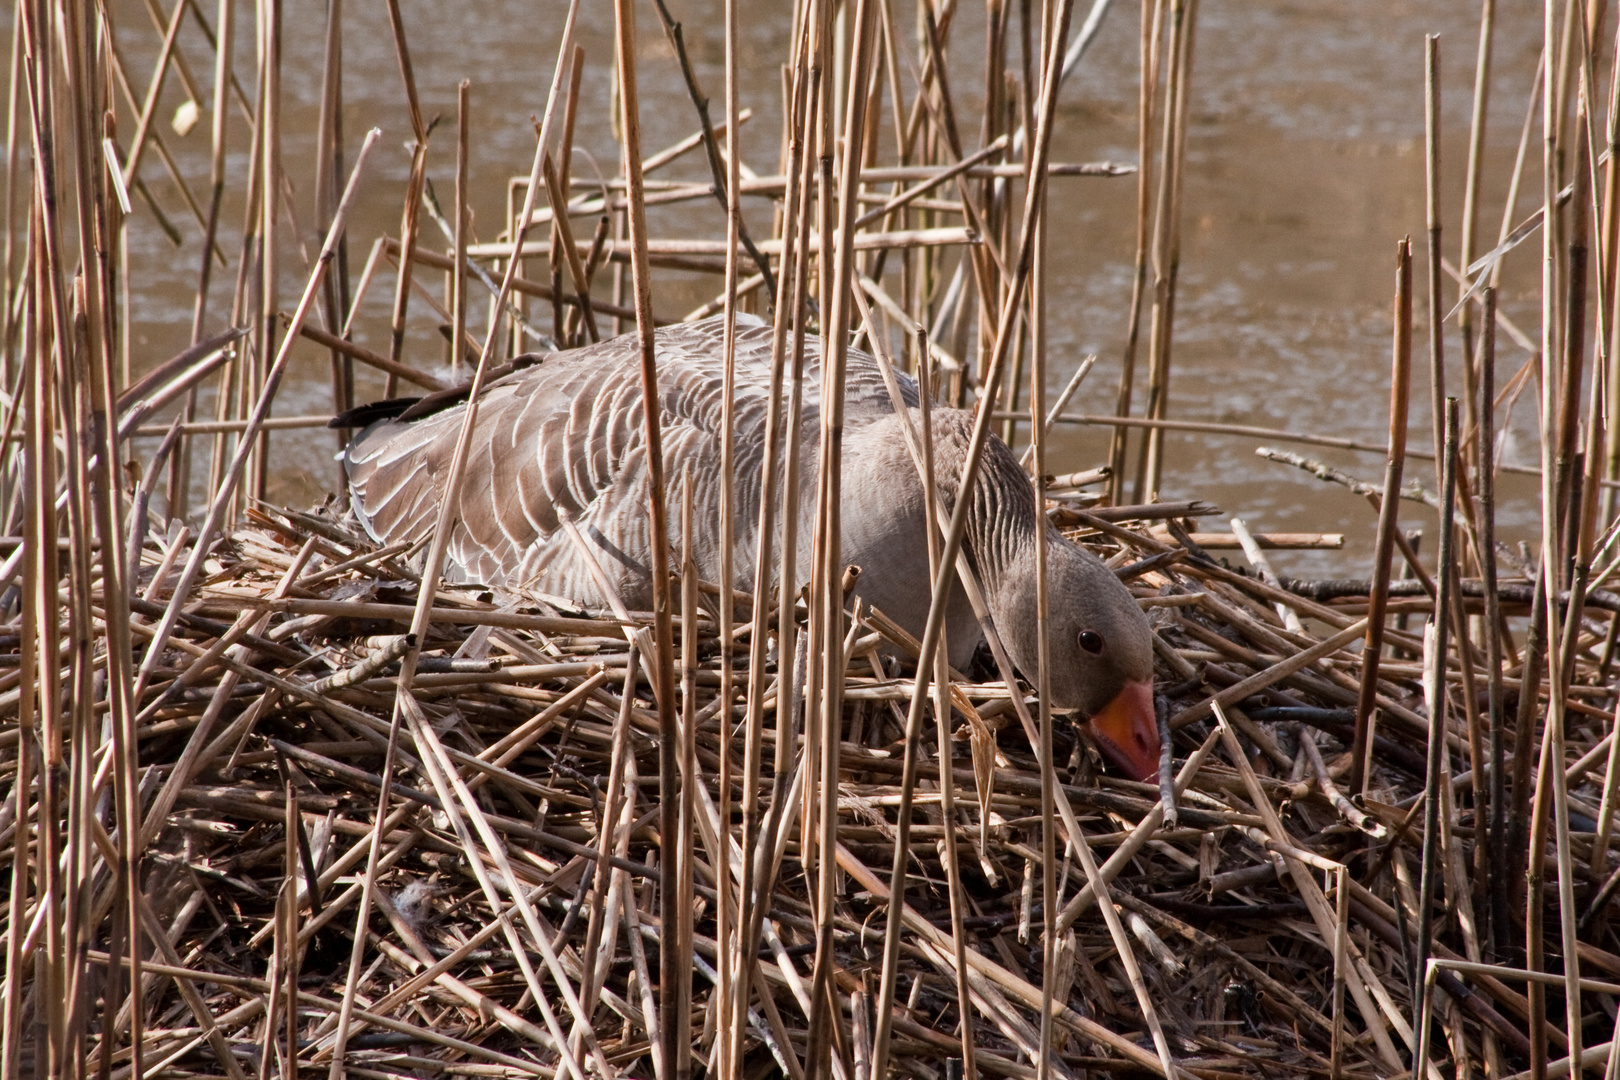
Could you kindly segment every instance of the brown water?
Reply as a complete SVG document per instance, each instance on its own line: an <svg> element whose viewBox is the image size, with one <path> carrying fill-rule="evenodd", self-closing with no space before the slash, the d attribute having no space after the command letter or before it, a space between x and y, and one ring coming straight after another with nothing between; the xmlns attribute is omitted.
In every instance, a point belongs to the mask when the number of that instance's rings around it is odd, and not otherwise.
<svg viewBox="0 0 1620 1080"><path fill-rule="evenodd" d="M1476 42L1477 2L1411 3L1400 0L1203 0L1193 76L1170 415L1383 441L1387 420L1393 250L1401 236L1423 237L1423 34L1442 34L1446 251L1455 257ZM473 202L481 239L492 239L505 215L506 179L529 168L533 116L543 109L565 3L490 0L474 5L402 1L423 113L445 117L431 150L429 176L447 201L453 184L455 84L472 79ZM1072 178L1054 181L1050 292L1054 394L1084 353L1101 356L1071 411L1110 412L1119 371L1135 245L1135 179ZM1279 553L1282 573L1366 573L1373 515L1360 497L1254 455L1255 439L1171 434L1161 496L1203 498L1245 518L1255 531L1344 531L1345 551ZM398 233L410 124L383 4L344 4L345 128L351 151L372 124L384 131L349 243L355 276L375 236ZM136 370L168 357L188 342L200 233L152 154L142 172L186 239L176 250L141 209L131 226L131 363ZM1137 6L1120 1L1063 95L1056 159L1135 161ZM1539 48L1539 14L1504 4L1496 40L1481 234L1493 243ZM295 0L286 5L283 88L285 161L307 231L326 6ZM746 161L759 173L776 171L780 59L786 55L786 4L744 2L744 101L757 115L745 129ZM640 14L642 111L647 152L683 137L696 126L670 50L648 4ZM586 0L580 38L587 57L578 142L608 174L617 166L609 119L612 5ZM330 434L316 431L274 436L272 495L296 503L313 501L336 483ZM724 43L718 13L690 0L672 0L705 87L720 105ZM330 409L326 356L312 347L298 356L278 413L314 413ZM1508 259L1503 306L1536 336L1537 244ZM141 4L116 3L120 45L141 88L159 40ZM718 290L716 279L666 273L655 281L654 310L677 317ZM1053 471L1086 468L1103 460L1107 436L1099 429L1063 428L1050 460ZM655 234L720 236L721 214L711 202L654 215ZM385 353L392 274L383 274L361 311L356 340ZM209 117L186 137L164 131L195 191L206 189ZM1505 481L1503 522L1509 536L1529 535L1537 509L1527 477ZM951 43L962 59L983 53L983 12L965 0ZM1525 400L1508 443L1507 460L1534 459L1534 405ZM1370 481L1382 477L1381 457L1301 448ZM180 39L208 98L212 59L196 27L188 24ZM431 317L416 303L410 344L436 361L444 351ZM290 309L306 273L295 247L282 248L281 304ZM1412 438L1421 446L1430 432L1426 374L1413 385ZM209 331L225 326L234 269L213 290ZM252 84L252 19L238 25L238 75ZM231 166L239 177L247 167L246 125L233 113ZM240 184L221 241L234 260L241 225ZM957 75L958 104L977 131L977 89ZM695 155L669 169L669 177L703 177ZM1460 386L1458 339L1447 336L1451 385ZM1503 380L1525 357L1505 342L1501 360ZM185 99L171 76L162 117ZM750 207L757 234L770 224L763 201ZM1412 462L1411 475L1434 486L1429 463ZM1410 506L1406 526L1427 524L1426 511ZM424 222L426 246L441 246L434 225ZM1426 370L1420 294L1419 367ZM1528 190L1514 222L1540 198ZM575 175L591 176L590 161L576 157ZM900 24L910 25L910 4L898 4ZM362 401L381 386L362 381Z"/></svg>

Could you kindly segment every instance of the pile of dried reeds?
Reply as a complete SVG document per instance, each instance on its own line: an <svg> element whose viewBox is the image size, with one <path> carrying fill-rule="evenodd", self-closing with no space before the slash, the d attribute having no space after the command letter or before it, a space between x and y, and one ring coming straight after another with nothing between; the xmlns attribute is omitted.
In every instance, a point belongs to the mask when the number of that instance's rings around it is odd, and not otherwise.
<svg viewBox="0 0 1620 1080"><path fill-rule="evenodd" d="M189 1068L222 1053L323 1065L337 1051L352 1070L555 1073L561 1046L583 1066L645 1071L659 1032L657 959L667 947L660 916L659 719L633 622L517 610L470 589L440 589L421 641L409 636L418 591L408 552L378 548L328 516L262 513L215 550L136 724L149 781L143 924L167 934L143 960L146 1064ZM1365 634L1365 596L1324 605L1156 538L1145 524L1202 507L1179 505L1064 512L1135 587L1161 631L1169 722L1194 749L1167 804L1151 786L1098 777L1072 727L1060 723L1044 770L1026 701L999 681L952 680L953 729L916 764L898 993L887 1038L891 1065L905 1075L935 1073L941 1058L966 1058L987 1073L1025 1075L1041 1044L1040 798L1043 774L1054 778L1065 846L1056 881L1053 1062L1063 1068L1133 1063L1209 1075L1326 1070L1334 1059L1391 1071L1412 1031L1393 889L1412 874L1399 834L1412 828L1425 757L1413 662L1387 664L1371 796L1358 807L1342 796L1360 667L1349 647ZM879 651L914 652L917 642L871 611L852 623L835 858L843 879L832 915L840 1057L869 1069L900 780L909 679ZM724 1051L716 940L726 932L715 868L730 860L733 889L742 873L735 820L741 747L717 723L722 678L713 609L683 608L679 708L694 732L680 790L696 848L682 962L692 972L690 1041L701 1061ZM773 853L747 1018L734 1051L745 1069L803 1070L816 931L814 837L800 815L808 756L792 750L775 796L787 806L762 846ZM1524 997L1493 981L1444 1015L1460 1040L1491 1030L1510 1052L1524 1050ZM142 596L163 597L192 548L183 530L150 548L137 582ZM406 723L389 752L401 657L419 646ZM350 964L356 904L375 906L360 967ZM1320 642L1296 627L1299 616L1335 631ZM1348 872L1351 856L1386 864ZM773 664L765 710L779 701Z"/></svg>
<svg viewBox="0 0 1620 1080"><path fill-rule="evenodd" d="M141 95L108 6L18 0L10 87L0 422L0 854L5 866L0 1076L328 1075L806 1076L1163 1074L1200 1076L1568 1073L1569 1059L1610 1069L1620 968L1609 844L1620 765L1613 666L1620 597L1600 589L1615 568L1617 246L1620 124L1612 104L1598 132L1605 5L1547 3L1542 208L1476 261L1475 223L1494 4L1485 4L1461 256L1462 403L1446 398L1436 44L1430 41L1428 298L1436 490L1404 488L1413 301L1410 250L1398 254L1389 445L1166 418L1196 0L1143 0L1136 276L1115 415L1066 414L1088 360L1049 409L1045 319L1046 193L1054 178L1131 171L1050 160L1059 90L1110 4L1098 0L1078 28L1074 0L987 5L987 44L951 36L959 2L921 0L913 33L890 0L802 0L792 13L778 168L756 175L741 162L736 0L727 0L724 121L716 121L665 0L654 1L699 118L694 135L648 155L640 132L635 4L615 0L619 176L585 183L571 171L584 61L570 4L530 173L512 183L504 236L476 244L470 227L467 85L456 120L454 200L442 207L426 182L445 163L419 105L400 6L387 0L414 151L398 235L379 236L351 281L348 225L378 133L344 144L342 5L330 3L311 235L287 227L298 164L281 154L282 5L255 4L256 70L233 68L241 5L147 4L162 45ZM429 389L485 373L517 351L653 330L657 267L723 281L700 315L750 310L777 320L779 349L824 334L829 418L818 461L817 569L802 593L737 595L657 558L654 612L577 612L564 600L442 584L443 545L377 547L341 511L267 511L268 433L325 421L272 413L295 353L329 356L334 412L354 403L357 365ZM944 528L935 609L922 642L848 597L838 546L838 386L851 341L912 367L945 400L979 408L969 471L991 426L1019 444L1053 519L1108 559L1155 619L1168 753L1157 788L1098 776L1081 734L999 664L960 674L932 658L962 522ZM1376 451L1388 460L1383 487L1283 455L1367 495L1381 515L1370 580L1280 580L1263 550L1335 539L1191 531L1201 503L1159 503L1167 431L1186 427ZM131 362L127 224L151 213L199 268L190 349L157 366ZM1542 550L1520 566L1495 543L1496 407L1522 391L1540 366ZM1533 236L1544 244L1540 343L1495 311L1495 285L1506 254ZM209 177L189 176L168 149L158 114L170 76L212 128ZM1114 425L1108 466L1049 478L1047 429L1071 419ZM649 238L647 207L719 199L725 238ZM1438 548L1427 562L1398 528L1401 498L1438 508ZM161 160L198 229L185 237L140 167ZM1497 394L1495 340L1499 325L1531 356ZM390 318L373 333L357 321L364 297L392 277ZM958 54L983 78L976 117L951 89ZM705 161L681 182L646 178L691 150ZM655 537L681 531L653 476ZM293 304L275 285L290 264L305 282ZM1139 350L1145 352L1146 408L1133 414ZM212 55L211 95L185 57ZM1242 548L1240 569L1209 553Z"/></svg>
<svg viewBox="0 0 1620 1080"><path fill-rule="evenodd" d="M266 513L216 547L135 722L148 782L141 916L154 946L142 959L145 1067L324 1065L337 1053L360 1075L450 1071L553 1075L570 1055L582 1067L646 1072L658 1040L662 935L658 709L644 660L646 614L623 621L502 604L472 588L439 589L420 641L409 634L420 593L409 550L377 547L331 515ZM958 677L950 683L954 727L916 763L899 981L887 1037L892 1068L925 1076L953 1057L1000 1076L1033 1072L1043 988L1052 994L1054 1066L1172 1068L1200 1076L1396 1071L1414 1032L1408 955L1427 936L1438 959L1439 1018L1452 1047L1510 1062L1529 1053L1526 997L1465 957L1487 903L1514 904L1513 874L1494 871L1464 809L1474 774L1448 777L1445 881L1459 905L1465 945L1411 915L1418 874L1426 737L1419 635L1390 630L1382 676L1367 798L1346 799L1369 582L1287 583L1218 562L1199 542L1241 537L1264 567L1263 535L1187 532L1179 515L1213 510L1193 503L1081 510L1069 503L1053 509L1134 587L1159 631L1168 724L1191 753L1173 772L1176 795L1096 775L1074 728L1060 722L1045 760L1026 700L997 681ZM910 678L882 653L915 653L917 642L873 611L851 623L835 859L842 878L832 916L838 1052L850 1068L870 1068L901 774ZM693 892L683 913L692 1052L711 1065L727 1038L717 942L728 931L717 886L742 879L737 823L741 745L718 722L722 674L714 608L689 591L681 613L679 710L693 732L679 790L692 841ZM765 834L769 901L760 913L751 1005L732 1051L745 1071L803 1071L817 926L804 753L793 749L774 793L787 810ZM1055 885L1056 968L1043 980L1040 821L1042 777L1052 778L1064 847ZM156 618L192 543L184 529L148 547L134 610ZM1597 821L1607 740L1600 738L1567 772L1573 812ZM405 653L418 655L403 728L391 727ZM1607 874L1588 835L1570 866L1593 884ZM1601 686L1575 686L1570 708L1600 718ZM1583 942L1582 957L1619 976L1620 958ZM1526 583L1502 581L1509 614L1527 606ZM362 953L353 944L356 906L373 908ZM1613 879L1588 905L1587 924L1601 925ZM1434 610L1426 598L1389 601L1404 614ZM1450 752L1466 761L1469 729L1457 725ZM1463 581L1468 610L1483 610L1478 581ZM773 663L764 709L774 716L780 692ZM85 956L98 970L113 960L99 942Z"/></svg>

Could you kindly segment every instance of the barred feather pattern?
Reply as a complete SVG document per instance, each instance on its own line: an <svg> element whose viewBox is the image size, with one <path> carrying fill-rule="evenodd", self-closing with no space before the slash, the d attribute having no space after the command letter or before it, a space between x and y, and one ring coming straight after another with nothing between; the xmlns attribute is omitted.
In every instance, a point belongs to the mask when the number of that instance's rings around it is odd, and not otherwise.
<svg viewBox="0 0 1620 1080"><path fill-rule="evenodd" d="M651 605L649 499L638 337L632 334L553 356L488 385L481 398L465 471L453 497L448 575L454 579L565 596L588 607L605 608L609 602L560 522L571 518L595 550L594 557L625 604L642 610ZM922 487L875 359L850 349L846 369L842 520L844 561L863 567L860 590L865 599L919 634L930 597ZM706 581L718 579L724 353L722 319L663 327L654 336L668 505L679 507L683 474L693 482L695 564ZM359 434L345 453L352 503L361 521L379 543L420 538L434 526L465 410L464 404L412 421L384 420ZM751 589L756 550L771 375L772 328L758 324L738 326L735 354L734 588ZM967 530L968 556L990 576L1010 567L1036 534L1032 487L1009 449L992 437L974 494ZM799 437L803 465L795 499L800 529L794 584L809 580L821 395L821 341L806 338ZM971 427L971 414L937 407L932 412L939 491L951 507ZM947 634L954 659L965 660L982 635L959 595L948 608ZM897 372L903 400L918 423L916 383ZM670 552L682 558L678 512L670 514ZM784 421L792 364L789 358L783 383ZM779 514L772 559L781 551Z"/></svg>

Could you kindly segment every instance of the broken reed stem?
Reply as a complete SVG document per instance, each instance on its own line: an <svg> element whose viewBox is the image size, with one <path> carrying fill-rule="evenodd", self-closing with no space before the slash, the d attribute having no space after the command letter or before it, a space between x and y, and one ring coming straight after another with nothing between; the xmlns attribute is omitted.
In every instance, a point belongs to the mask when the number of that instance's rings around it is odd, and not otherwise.
<svg viewBox="0 0 1620 1080"><path fill-rule="evenodd" d="M1441 266L1440 149L1440 76L1439 35L1426 35L1425 40L1425 201L1428 274L1428 324L1431 409L1436 482L1440 485L1445 466L1443 459L1446 380L1444 357L1444 314L1442 291L1444 276Z"/></svg>
<svg viewBox="0 0 1620 1080"><path fill-rule="evenodd" d="M450 276L451 310L450 366L453 377L459 374L462 365L463 343L467 324L467 269L469 172L470 80L463 79L457 86L457 143L454 235L453 239L454 261Z"/></svg>
<svg viewBox="0 0 1620 1080"><path fill-rule="evenodd" d="M1116 417L1128 417L1131 411L1142 310L1146 288L1149 255L1152 164L1152 130L1157 97L1159 46L1163 17L1168 0L1143 1L1140 12L1139 53L1137 210L1135 263L1121 374L1115 410ZM1111 435L1109 463L1110 470L1109 501L1116 504L1123 501L1128 429L1116 426Z"/></svg>
<svg viewBox="0 0 1620 1080"><path fill-rule="evenodd" d="M1150 350L1146 413L1149 419L1167 418L1174 308L1180 256L1180 219L1187 126L1187 111L1198 0L1169 0L1169 41L1170 65L1165 84L1165 111L1160 156L1163 171L1160 177L1154 236L1154 298L1151 314ZM1150 429L1143 443L1137 470L1134 501L1140 502L1157 493L1163 465L1164 437L1162 429Z"/></svg>
<svg viewBox="0 0 1620 1080"><path fill-rule="evenodd" d="M1399 508L1408 424L1412 327L1411 260L1410 240L1404 239L1397 244L1389 433L1389 450L1375 543L1373 582L1369 596L1368 625L1363 650L1361 679L1355 714L1355 730L1352 748L1350 787L1352 794L1363 794L1366 789L1372 715L1384 634L1384 610L1387 600L1394 549L1399 529Z"/></svg>

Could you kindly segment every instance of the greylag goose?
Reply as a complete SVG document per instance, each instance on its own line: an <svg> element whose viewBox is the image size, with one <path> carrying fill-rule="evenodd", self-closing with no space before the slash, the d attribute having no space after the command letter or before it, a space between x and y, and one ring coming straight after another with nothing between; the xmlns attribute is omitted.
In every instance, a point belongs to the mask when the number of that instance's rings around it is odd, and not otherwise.
<svg viewBox="0 0 1620 1080"><path fill-rule="evenodd" d="M650 540L638 339L634 334L538 359L486 384L456 501L446 573L454 579L562 595L589 606L609 606L584 556L560 525L572 519L621 599L632 607L651 607ZM1151 630L1133 596L1098 558L1062 537L1035 509L1032 486L1007 445L992 436L985 449L965 534L966 552L981 577L988 607L1013 662L1028 677L1036 670L1034 555L1037 537L1047 543L1052 637L1050 684L1053 709L1083 715L1106 756L1134 779L1148 779L1158 770L1159 740L1153 707ZM930 599L923 489L875 359L860 351L848 351L842 494L843 558L862 569L856 593L920 638ZM364 406L333 423L363 427L343 454L354 512L378 543L417 539L433 528L464 414L464 393ZM724 325L719 318L658 329L656 342L663 448L672 504L685 471L693 483L695 562L703 579L717 582ZM738 325L735 357L735 588L750 589L757 531L772 334L764 325ZM938 489L952 506L973 419L969 412L931 408ZM814 467L819 426L820 340L807 339L800 458ZM983 637L959 586L947 612L947 643L953 664L963 666ZM800 537L795 583L808 581L816 484L812 474L798 484ZM900 374L901 397L920 423L916 382ZM678 515L671 515L671 551L679 555Z"/></svg>

